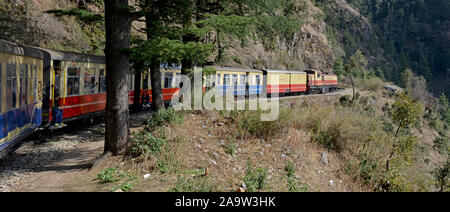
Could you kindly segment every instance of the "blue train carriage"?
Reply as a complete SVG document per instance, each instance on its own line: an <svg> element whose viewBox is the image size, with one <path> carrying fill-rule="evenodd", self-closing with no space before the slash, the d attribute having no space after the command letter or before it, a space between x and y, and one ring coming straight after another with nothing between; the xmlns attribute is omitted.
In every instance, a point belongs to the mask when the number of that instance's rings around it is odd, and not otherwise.
<svg viewBox="0 0 450 212"><path fill-rule="evenodd" d="M258 95L262 93L263 85L263 72L259 70L253 69L232 68L228 67L208 67L216 70L214 77L210 77L210 82L215 86L218 93L225 95L232 95L239 96L246 95L251 96Z"/></svg>
<svg viewBox="0 0 450 212"><path fill-rule="evenodd" d="M0 92L1 96L0 101L0 152L12 147L25 137L29 135L40 126L42 121L43 75L43 63L44 53L34 48L30 47L17 45L6 41L0 40Z"/></svg>

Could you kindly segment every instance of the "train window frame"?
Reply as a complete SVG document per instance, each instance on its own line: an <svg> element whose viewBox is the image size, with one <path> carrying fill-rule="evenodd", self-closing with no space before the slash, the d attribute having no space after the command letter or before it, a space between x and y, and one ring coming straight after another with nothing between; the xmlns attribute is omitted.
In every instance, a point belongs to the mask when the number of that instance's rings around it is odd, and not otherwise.
<svg viewBox="0 0 450 212"><path fill-rule="evenodd" d="M256 85L261 85L261 76L259 75L255 75L255 81Z"/></svg>
<svg viewBox="0 0 450 212"><path fill-rule="evenodd" d="M164 88L173 88L173 77L174 73L172 72L165 72L164 77Z"/></svg>
<svg viewBox="0 0 450 212"><path fill-rule="evenodd" d="M21 65L20 63L19 74L20 89L19 100L19 105L20 107L28 104L28 84L29 74L28 70L29 65L24 63L22 63Z"/></svg>
<svg viewBox="0 0 450 212"><path fill-rule="evenodd" d="M99 69L99 84L98 93L106 93L106 74L105 69Z"/></svg>
<svg viewBox="0 0 450 212"><path fill-rule="evenodd" d="M224 74L223 79L223 85L227 86L231 85L231 78L230 74Z"/></svg>
<svg viewBox="0 0 450 212"><path fill-rule="evenodd" d="M80 86L81 80L81 71L80 67L68 67L67 70L67 81L66 86L67 84L66 95L67 97L76 96L80 95L81 85ZM77 93L74 93L74 88L76 84L78 84L78 88ZM73 71L74 70L76 71L76 75L73 75L69 72ZM72 84L70 88L69 90L69 87L70 85L68 84ZM72 82L69 81L72 80ZM75 82L78 81L77 83Z"/></svg>
<svg viewBox="0 0 450 212"><path fill-rule="evenodd" d="M9 96L7 92L6 97L7 98L6 103L6 110L7 112L12 110L16 108L17 106L17 84L18 86L17 77L17 64L15 63L7 63L6 66L7 75L6 76L7 83L6 84L7 91L10 87L9 91L13 91L12 92ZM9 68L14 67L14 70ZM15 73L10 73L12 71Z"/></svg>
<svg viewBox="0 0 450 212"><path fill-rule="evenodd" d="M86 95L96 94L98 90L96 85L97 81L95 75L97 69L95 68L86 68L84 73L83 80L83 90ZM88 71L92 71L93 75L89 75ZM93 78L93 82L92 84L92 80ZM90 88L88 87L86 86L90 86ZM88 79L90 80L87 80Z"/></svg>
<svg viewBox="0 0 450 212"><path fill-rule="evenodd" d="M238 86L238 74L232 74L231 83L231 85L236 86Z"/></svg>
<svg viewBox="0 0 450 212"><path fill-rule="evenodd" d="M245 86L246 84L246 75L242 74L240 74L239 77L239 85L241 86Z"/></svg>
<svg viewBox="0 0 450 212"><path fill-rule="evenodd" d="M134 74L128 74L129 80L128 84L129 88L129 91L134 91Z"/></svg>
<svg viewBox="0 0 450 212"><path fill-rule="evenodd" d="M37 84L38 83L37 76L37 72L38 68L36 64L31 64L30 67L31 80L32 86L31 84L32 92L32 98L31 98L33 102L37 102L38 101L38 97Z"/></svg>
<svg viewBox="0 0 450 212"><path fill-rule="evenodd" d="M218 85L222 85L221 82L221 74L219 74L221 73L217 74L217 80L216 84Z"/></svg>

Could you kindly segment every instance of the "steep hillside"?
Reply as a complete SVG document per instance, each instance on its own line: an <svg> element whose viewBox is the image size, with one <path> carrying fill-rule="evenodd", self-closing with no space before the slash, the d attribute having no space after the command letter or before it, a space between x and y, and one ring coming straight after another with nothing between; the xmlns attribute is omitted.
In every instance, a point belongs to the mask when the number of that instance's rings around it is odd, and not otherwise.
<svg viewBox="0 0 450 212"><path fill-rule="evenodd" d="M56 9L67 9L81 6L78 1L40 0L0 0L0 39L5 39L13 42L42 47L88 53L103 54L104 42L104 32L102 24L89 25L79 21L74 17L55 17L54 15L46 13L45 11ZM90 4L89 9L94 12L101 13L101 8L96 7L95 4Z"/></svg>

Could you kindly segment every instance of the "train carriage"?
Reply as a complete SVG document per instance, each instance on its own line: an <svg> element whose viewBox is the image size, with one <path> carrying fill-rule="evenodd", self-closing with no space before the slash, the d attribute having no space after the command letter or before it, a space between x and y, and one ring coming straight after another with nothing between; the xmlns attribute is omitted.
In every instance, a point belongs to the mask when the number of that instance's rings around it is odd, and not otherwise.
<svg viewBox="0 0 450 212"><path fill-rule="evenodd" d="M49 57L44 60L44 67L43 71L44 75L44 107L43 120L45 125L49 125L54 117L52 117L52 106L56 103L54 102L55 92L55 85L60 87L61 91L63 115L63 121L69 121L82 118L97 116L104 114L104 110L106 105L106 78L105 59L101 56L92 55L39 48L41 50L48 53ZM56 83L55 67L61 67L61 79Z"/></svg>
<svg viewBox="0 0 450 212"><path fill-rule="evenodd" d="M281 70L273 70L267 69L263 70L265 77L265 89L268 95L276 94L281 95L286 95L294 93L300 93L306 91L306 73L301 71Z"/></svg>
<svg viewBox="0 0 450 212"><path fill-rule="evenodd" d="M179 67L167 67L161 66L160 70L161 72L161 82L163 94L163 98L165 102L170 102L172 98L173 95L179 90L178 86L181 72L181 68ZM145 73L141 73L141 80L140 84L141 94L140 96L142 97L144 93L144 89L147 88L150 96L150 102L154 101L153 100L152 93L151 79L149 70L147 70L143 72ZM142 104L142 99L140 101Z"/></svg>
<svg viewBox="0 0 450 212"><path fill-rule="evenodd" d="M253 69L247 69L224 67L209 67L216 70L215 76L213 82L215 87L218 94L229 95L241 96L246 95L258 95L262 93L263 87L263 72L259 70Z"/></svg>
<svg viewBox="0 0 450 212"><path fill-rule="evenodd" d="M43 69L44 53L34 48L30 47L17 45L9 42L0 40L0 152L11 147L25 137L32 133L42 122L42 98L43 75L41 70Z"/></svg>

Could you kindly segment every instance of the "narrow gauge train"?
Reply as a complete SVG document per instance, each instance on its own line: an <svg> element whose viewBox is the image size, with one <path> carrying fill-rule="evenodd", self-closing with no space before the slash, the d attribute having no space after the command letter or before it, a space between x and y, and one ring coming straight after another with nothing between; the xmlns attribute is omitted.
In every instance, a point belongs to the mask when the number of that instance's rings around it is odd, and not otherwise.
<svg viewBox="0 0 450 212"><path fill-rule="evenodd" d="M54 85L58 83L61 90L63 117L64 122L79 119L88 119L105 114L106 98L106 83L105 78L107 74L104 56L100 56L69 52L19 45L6 41L0 40L0 155L36 130L48 128L53 118L51 114L55 92ZM331 92L337 89L337 79L336 75L321 72L314 70L297 71L241 69L237 68L213 67L217 72L212 75L203 77L203 90L207 87L216 87L217 91L226 95L259 95L265 92L269 95L277 93L281 96L308 93L324 93ZM161 81L165 101L170 101L173 95L179 90L178 86L181 72L180 68L169 68L161 66ZM148 70L140 76L140 82L135 82L133 74L129 74L130 80L129 105L134 102L134 84L139 83L141 98L145 88L147 88L152 102L150 74ZM62 68L60 82L56 82L54 67Z"/></svg>
<svg viewBox="0 0 450 212"><path fill-rule="evenodd" d="M238 96L241 95L259 95L265 93L269 96L276 94L281 96L307 94L324 93L334 92L338 89L337 84L337 77L336 75L311 69L303 71L287 70L275 70L265 69L261 70L219 67L210 67L216 70L215 74L206 77L207 85L209 87L216 87L216 92L230 95L231 94Z"/></svg>

